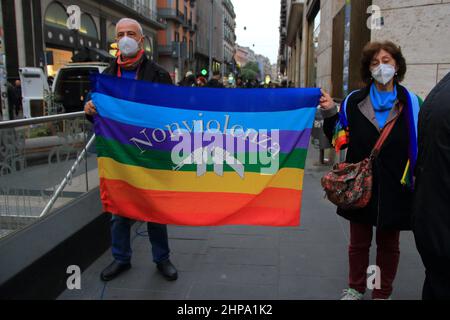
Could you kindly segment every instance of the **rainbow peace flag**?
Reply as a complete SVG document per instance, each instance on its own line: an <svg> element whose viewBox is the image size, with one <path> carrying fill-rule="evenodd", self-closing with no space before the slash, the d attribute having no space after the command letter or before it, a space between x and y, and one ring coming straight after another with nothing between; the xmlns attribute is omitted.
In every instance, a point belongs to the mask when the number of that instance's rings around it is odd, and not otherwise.
<svg viewBox="0 0 450 320"><path fill-rule="evenodd" d="M104 211L137 220L176 225L201 226L236 225L295 226L300 225L300 215L304 170L313 122L321 93L319 89L213 89L177 87L100 75L92 77L93 89L92 98L99 114L95 119L95 128L101 196Z"/></svg>

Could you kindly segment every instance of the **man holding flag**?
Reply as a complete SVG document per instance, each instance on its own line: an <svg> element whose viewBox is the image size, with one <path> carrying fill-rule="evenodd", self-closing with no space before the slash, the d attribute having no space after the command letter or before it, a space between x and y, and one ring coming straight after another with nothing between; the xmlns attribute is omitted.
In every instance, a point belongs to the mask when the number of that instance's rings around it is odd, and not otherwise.
<svg viewBox="0 0 450 320"><path fill-rule="evenodd" d="M109 75L93 75L92 80L92 100L86 105L86 114L96 114L95 129L101 196L104 211L134 220L150 222L149 229L154 258L159 270L169 279L176 279L176 271L168 259L167 230L160 225L200 226L249 225L281 227L299 226L300 222L304 172L313 121L321 94L319 88L307 89L228 90L213 88L203 89L165 85L168 74L146 60L141 50L142 34L138 24L127 19L118 24L117 36L120 52L117 60L108 71ZM103 272L102 278L110 279L130 267L129 226L126 219L115 217L113 221L113 254L116 261Z"/></svg>
<svg viewBox="0 0 450 320"><path fill-rule="evenodd" d="M140 80L157 83L173 84L169 74L161 67L149 60L144 53L143 46L144 39L142 27L137 21L127 18L123 18L116 24L116 39L119 49L116 60L112 63L110 67L104 71L104 74L115 76L122 78ZM112 252L114 260L101 274L102 281L109 281L113 279L123 272L131 268L131 259L132 251L130 241L130 229L132 220L118 215L113 215L111 223L112 245ZM169 280L176 280L178 276L177 271L169 259L170 250L169 249L167 229L166 225L148 222L147 226L149 239L152 246L153 261L157 264L157 268L164 277ZM97 114L97 110L91 99L85 106L85 112L89 118Z"/></svg>

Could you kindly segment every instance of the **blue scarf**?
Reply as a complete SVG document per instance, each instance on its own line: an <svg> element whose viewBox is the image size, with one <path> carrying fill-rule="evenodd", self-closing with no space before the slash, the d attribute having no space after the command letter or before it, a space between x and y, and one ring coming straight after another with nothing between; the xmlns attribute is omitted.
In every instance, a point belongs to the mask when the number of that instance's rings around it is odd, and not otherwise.
<svg viewBox="0 0 450 320"><path fill-rule="evenodd" d="M370 92L370 96L372 104L374 108L376 118L379 125L380 129L384 128L388 118L391 111L394 106L397 99L397 89L394 85L394 91L389 92L387 91L379 91L375 84L372 84Z"/></svg>

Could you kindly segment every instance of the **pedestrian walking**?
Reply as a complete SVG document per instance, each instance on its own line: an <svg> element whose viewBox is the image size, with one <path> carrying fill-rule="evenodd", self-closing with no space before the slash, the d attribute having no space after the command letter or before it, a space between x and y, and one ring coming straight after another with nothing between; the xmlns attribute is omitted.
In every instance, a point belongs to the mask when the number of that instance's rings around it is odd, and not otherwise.
<svg viewBox="0 0 450 320"><path fill-rule="evenodd" d="M22 89L21 82L20 80L16 80L14 84L15 94L16 94L15 109L14 107L15 112L15 116L18 117L21 110L23 109L22 104Z"/></svg>
<svg viewBox="0 0 450 320"><path fill-rule="evenodd" d="M419 153L416 171L416 185L413 222L413 229L417 246L426 270L426 276L422 296L424 300L439 299L450 299L450 170L450 72L432 91L424 103L419 116L419 134L418 138Z"/></svg>
<svg viewBox="0 0 450 320"><path fill-rule="evenodd" d="M170 76L163 68L149 60L146 56L143 47L144 38L141 25L137 21L128 18L124 18L119 21L116 26L116 38L120 51L115 61L103 72L106 74L129 79L133 79L166 84L172 84ZM118 215L113 215L111 223L112 247L112 253L114 260L101 274L102 281L110 281L125 271L131 268L131 261L132 251L130 243L130 230L132 222L130 219L122 217ZM161 274L169 280L176 280L178 276L177 271L169 259L170 253L168 239L167 226L155 223L147 223L148 236L152 247L153 260ZM96 114L96 109L91 99L85 106L85 113L90 117Z"/></svg>
<svg viewBox="0 0 450 320"><path fill-rule="evenodd" d="M417 155L417 137L415 133L416 122L421 102L420 98L401 85L407 70L405 59L400 48L394 43L388 41L368 43L362 52L361 69L361 77L366 86L348 95L338 112L336 105L328 93L324 92L320 102L324 118L324 131L328 138L339 151L347 147L346 163L355 164L369 158L385 127L392 127L392 130L382 146L378 155L373 161L373 183L372 194L368 205L360 209L349 210L338 207L337 213L350 221L349 270L349 288L344 291L342 300L362 300L367 287L367 270L369 266L369 255L373 234L373 227L376 227L377 258L376 262L381 274L381 286L373 291L372 298L378 300L389 299L393 291L393 283L396 276L400 256L399 243L400 231L411 229L413 194L411 187L413 171Z"/></svg>

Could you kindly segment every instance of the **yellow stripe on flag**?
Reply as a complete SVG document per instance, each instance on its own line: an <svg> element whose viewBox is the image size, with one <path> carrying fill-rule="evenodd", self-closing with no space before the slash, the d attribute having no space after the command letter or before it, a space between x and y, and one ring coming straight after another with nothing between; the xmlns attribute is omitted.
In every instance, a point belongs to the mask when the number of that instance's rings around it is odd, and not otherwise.
<svg viewBox="0 0 450 320"><path fill-rule="evenodd" d="M124 181L136 188L147 190L162 191L185 192L217 192L230 193L259 194L266 188L282 188L302 191L304 170L299 169L285 168L281 169L276 175L262 175L258 173L246 172L244 180L236 172L225 172L223 176L219 176L212 172L207 172L204 176L198 177L196 172L184 172L178 171L156 170L122 164L110 158L98 158L99 172L100 178Z"/></svg>

